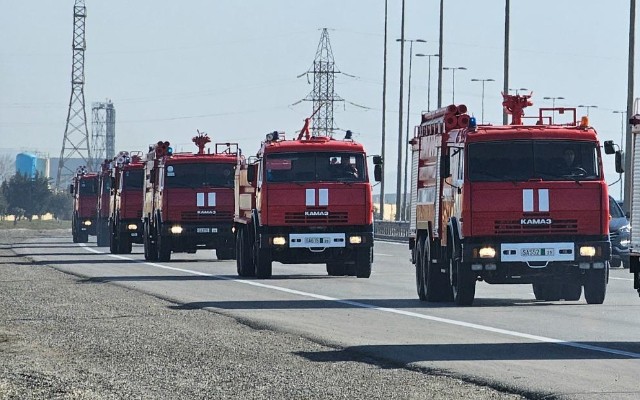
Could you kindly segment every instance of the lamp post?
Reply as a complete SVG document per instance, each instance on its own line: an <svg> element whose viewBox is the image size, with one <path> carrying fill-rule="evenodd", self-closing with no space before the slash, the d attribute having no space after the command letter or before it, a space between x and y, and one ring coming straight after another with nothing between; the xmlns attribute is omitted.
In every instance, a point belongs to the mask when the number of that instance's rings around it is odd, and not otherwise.
<svg viewBox="0 0 640 400"><path fill-rule="evenodd" d="M620 114L621 116L621 135L620 150L624 153L623 146L624 148L624 141L625 125L626 113L628 113L624 110L614 110L613 113L616 114ZM624 183L622 179L622 173L619 174L620 190L620 195L619 199L624 201L623 197L624 193L623 194Z"/></svg>
<svg viewBox="0 0 640 400"><path fill-rule="evenodd" d="M598 106L596 105L579 105L576 107L581 108L586 108L587 112L587 117L589 116L589 112L590 108L598 108Z"/></svg>
<svg viewBox="0 0 640 400"><path fill-rule="evenodd" d="M515 91L516 95L520 95L519 94L520 91L524 91L525 92L530 90L526 88L508 88L509 91Z"/></svg>
<svg viewBox="0 0 640 400"><path fill-rule="evenodd" d="M427 93L428 91L427 98L428 98L427 105L427 111L430 111L430 104L431 82L431 58L434 57L439 57L439 54L427 54L417 53L416 56L419 57L428 57L428 84Z"/></svg>
<svg viewBox="0 0 640 400"><path fill-rule="evenodd" d="M402 182L401 181L402 176L401 172L402 166L402 144L403 134L402 130L403 124L403 87L404 57L405 9L405 0L402 0L401 25L401 34L400 43L401 47L400 56L400 71L399 94L399 125L398 136L397 159L396 193L395 216L394 221L400 221L401 195Z"/></svg>
<svg viewBox="0 0 640 400"><path fill-rule="evenodd" d="M404 40L406 42L410 42L409 72L408 79L407 107L406 137L405 140L405 151L406 151L409 139L410 110L411 88L412 62L413 55L412 48L414 42L426 43L426 40L420 39L395 39L399 42ZM402 197L402 207L400 211L401 220L406 220L406 200L407 180L408 158L408 150L405 158L404 173L404 181Z"/></svg>
<svg viewBox="0 0 640 400"><path fill-rule="evenodd" d="M558 97L543 97L544 100L552 100L552 106L553 110L552 117L552 124L554 123L555 111L555 101L558 100L562 100L565 98L561 96L556 96Z"/></svg>
<svg viewBox="0 0 640 400"><path fill-rule="evenodd" d="M467 68L465 67L443 67L442 70L452 71L452 104L455 104L455 74L456 70L467 70Z"/></svg>
<svg viewBox="0 0 640 400"><path fill-rule="evenodd" d="M384 40L383 63L383 79L382 102L382 111L381 152L382 159L385 160L386 138L386 100L387 78L387 46L388 24L388 1L385 0L384 17ZM380 184L380 199L379 206L380 220L384 220L385 194L385 179L384 162L382 168L382 178Z"/></svg>
<svg viewBox="0 0 640 400"><path fill-rule="evenodd" d="M481 109L481 116L482 124L484 124L484 107L485 87L485 82L494 82L495 80L491 78L487 78L483 79L474 78L470 81L477 82L481 82L482 84Z"/></svg>

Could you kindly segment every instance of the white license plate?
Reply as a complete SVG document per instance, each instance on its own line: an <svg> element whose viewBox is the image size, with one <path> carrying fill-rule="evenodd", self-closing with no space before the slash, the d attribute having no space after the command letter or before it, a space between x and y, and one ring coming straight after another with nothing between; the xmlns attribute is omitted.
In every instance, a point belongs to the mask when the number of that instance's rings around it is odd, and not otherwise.
<svg viewBox="0 0 640 400"><path fill-rule="evenodd" d="M554 254L554 249L546 248L524 248L522 249L521 250L521 256L525 257L546 256L553 256Z"/></svg>
<svg viewBox="0 0 640 400"><path fill-rule="evenodd" d="M196 232L199 233L217 233L217 228L206 228L198 227L200 228L196 228Z"/></svg>
<svg viewBox="0 0 640 400"><path fill-rule="evenodd" d="M134 232L135 233L131 233L131 237L137 237L138 235L138 233Z"/></svg>
<svg viewBox="0 0 640 400"><path fill-rule="evenodd" d="M323 237L308 237L304 238L304 243L307 244L327 244L332 243L331 238Z"/></svg>

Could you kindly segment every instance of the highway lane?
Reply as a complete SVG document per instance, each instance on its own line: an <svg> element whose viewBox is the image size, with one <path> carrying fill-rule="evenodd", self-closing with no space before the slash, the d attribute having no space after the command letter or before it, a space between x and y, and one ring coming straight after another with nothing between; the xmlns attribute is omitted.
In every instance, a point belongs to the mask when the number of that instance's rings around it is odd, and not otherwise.
<svg viewBox="0 0 640 400"><path fill-rule="evenodd" d="M417 300L412 266L406 245L383 242L376 242L374 271L370 279L327 276L323 265L284 265L274 262L274 278L269 280L238 279L235 273L235 262L217 261L210 250L192 254L174 254L172 263L144 263L141 247L135 246L132 255L110 255L107 248L97 248L94 243L75 245L66 237L38 240L17 246L16 251L33 260L82 277L82 284L118 284L173 301L177 310L207 308L234 317L254 326L295 333L338 348L320 357L312 355L318 361L336 361L353 358L353 352L392 361L409 366L435 370L493 385L576 398L638 398L640 369L640 303L627 270L612 270L606 299L604 305L587 305L583 300L575 302L536 302L529 285L490 285L479 283L474 306L469 308L456 307L450 304L423 303Z"/></svg>

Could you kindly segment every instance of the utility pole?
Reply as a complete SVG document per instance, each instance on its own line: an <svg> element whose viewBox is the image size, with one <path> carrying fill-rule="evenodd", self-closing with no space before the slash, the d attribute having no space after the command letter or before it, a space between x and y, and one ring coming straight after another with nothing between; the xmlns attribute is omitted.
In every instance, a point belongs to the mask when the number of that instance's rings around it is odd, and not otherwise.
<svg viewBox="0 0 640 400"><path fill-rule="evenodd" d="M400 71L399 114L398 146L396 190L396 206L395 221L400 221L401 201L402 176L403 136L403 85L404 53L404 44L405 40L404 36L405 28L405 0L402 0L401 32L400 44L401 46Z"/></svg>
<svg viewBox="0 0 640 400"><path fill-rule="evenodd" d="M387 46L388 24L388 0L385 0L384 23L384 51L383 70L382 117L382 139L381 137L382 144L381 155L383 160L382 169L382 178L380 184L380 204L379 202L380 219L384 221L385 189L385 149L386 145L385 141L386 127L386 96L387 62Z"/></svg>
<svg viewBox="0 0 640 400"><path fill-rule="evenodd" d="M626 114L628 117L634 114L633 106L634 100L634 62L635 46L636 0L630 0L629 44L628 73L628 86ZM623 203L625 212L631 212L632 201L630 192L632 175L632 161L630 155L633 151L632 135L631 130L631 126L627 120L626 129L626 141L625 148L629 156L625 157L624 192L624 196Z"/></svg>
<svg viewBox="0 0 640 400"><path fill-rule="evenodd" d="M84 0L75 0L74 9L74 28L72 46L73 51L72 62L72 75L71 79L72 87L69 103L63 142L59 160L56 182L58 188L65 184L75 172L74 168L69 167L64 164L75 155L83 159L85 164L89 170L93 170L85 106L84 87L84 54L86 49L85 30L86 9Z"/></svg>

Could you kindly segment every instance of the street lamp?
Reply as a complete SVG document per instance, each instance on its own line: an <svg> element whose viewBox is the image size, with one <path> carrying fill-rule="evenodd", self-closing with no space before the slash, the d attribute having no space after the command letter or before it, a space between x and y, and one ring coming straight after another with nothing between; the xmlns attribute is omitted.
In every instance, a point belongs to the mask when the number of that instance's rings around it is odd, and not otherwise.
<svg viewBox="0 0 640 400"><path fill-rule="evenodd" d="M474 78L470 81L477 82L481 82L482 84L482 93L481 112L481 116L482 124L484 124L484 107L485 87L485 82L494 82L495 80L491 78L482 79Z"/></svg>
<svg viewBox="0 0 640 400"><path fill-rule="evenodd" d="M553 110L552 117L552 124L554 123L555 111L555 101L558 100L564 100L564 97L560 96L556 96L558 97L543 97L544 100L552 100L552 106Z"/></svg>
<svg viewBox="0 0 640 400"><path fill-rule="evenodd" d="M426 43L426 40L420 39L396 39L397 42L405 41L406 42L410 42L409 72L408 79L407 110L406 132L405 147L405 152L408 146L409 138L410 112L411 85L412 63L413 54L412 50L413 42ZM401 219L406 221L406 200L407 180L408 158L408 150L405 158L404 175L404 181L402 201L402 207L400 211Z"/></svg>
<svg viewBox="0 0 640 400"><path fill-rule="evenodd" d="M530 90L526 88L510 88L507 90L511 91L515 91L517 96L518 94L519 96L519 92L524 91L522 92L526 92Z"/></svg>
<svg viewBox="0 0 640 400"><path fill-rule="evenodd" d="M614 110L613 113L616 114L620 114L621 116L621 137L620 148L621 152L624 152L623 148L624 144L625 123L626 115L627 112L624 110ZM619 173L620 189L620 195L619 199L623 201L623 191L624 183L622 179L622 173Z"/></svg>
<svg viewBox="0 0 640 400"><path fill-rule="evenodd" d="M455 104L455 74L456 70L467 70L467 68L465 67L444 67L441 69L452 71L452 104Z"/></svg>
<svg viewBox="0 0 640 400"><path fill-rule="evenodd" d="M402 0L401 24L400 55L400 66L399 89L399 104L398 108L399 112L399 128L398 133L397 164L396 191L396 204L395 221L400 221L400 213L399 213L401 205L400 192L402 187L401 184L402 152L403 152L402 148L403 134L402 130L403 124L403 83L404 61L405 15L405 0Z"/></svg>
<svg viewBox="0 0 640 400"><path fill-rule="evenodd" d="M579 105L576 107L581 108L586 108L587 112L587 116L589 116L589 112L590 108L598 108L598 106L596 105Z"/></svg>
<svg viewBox="0 0 640 400"><path fill-rule="evenodd" d="M427 54L417 53L416 56L419 57L428 57L428 86L427 90L428 94L427 96L428 98L427 111L430 111L430 102L431 74L431 58L434 57L439 57L439 54Z"/></svg>

